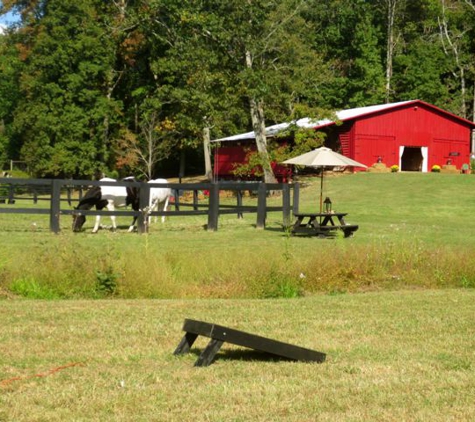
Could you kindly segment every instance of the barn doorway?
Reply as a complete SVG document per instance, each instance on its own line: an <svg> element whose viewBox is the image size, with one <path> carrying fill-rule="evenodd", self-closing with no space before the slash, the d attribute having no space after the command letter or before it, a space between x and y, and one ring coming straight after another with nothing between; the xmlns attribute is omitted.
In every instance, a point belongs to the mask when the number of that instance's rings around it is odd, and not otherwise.
<svg viewBox="0 0 475 422"><path fill-rule="evenodd" d="M401 171L406 171L427 172L427 147L410 147L404 146L400 148L400 167Z"/></svg>

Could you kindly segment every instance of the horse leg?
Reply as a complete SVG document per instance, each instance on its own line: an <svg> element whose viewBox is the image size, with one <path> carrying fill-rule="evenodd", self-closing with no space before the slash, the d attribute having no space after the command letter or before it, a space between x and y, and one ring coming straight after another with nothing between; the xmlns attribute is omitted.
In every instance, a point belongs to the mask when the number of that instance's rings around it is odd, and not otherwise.
<svg viewBox="0 0 475 422"><path fill-rule="evenodd" d="M108 211L109 211L113 213L115 212L115 208L113 200L109 200L107 206ZM116 217L115 215L111 215L112 229L113 232L116 232L117 227L116 222Z"/></svg>
<svg viewBox="0 0 475 422"><path fill-rule="evenodd" d="M159 204L158 200L155 201L154 210L158 212L159 210ZM154 223L157 223L158 217L159 216L155 216L154 219Z"/></svg>
<svg viewBox="0 0 475 422"><path fill-rule="evenodd" d="M97 233L99 229L100 225L100 220L101 216L97 214L95 224L93 228L92 233Z"/></svg>
<svg viewBox="0 0 475 422"><path fill-rule="evenodd" d="M155 200L151 200L150 207L149 206L149 211L150 213L157 209L158 212L158 199L153 199ZM150 225L152 219L150 214L147 216L148 220L148 224ZM157 218L155 215L155 223L157 219Z"/></svg>
<svg viewBox="0 0 475 422"><path fill-rule="evenodd" d="M129 228L128 231L129 233L134 231L137 218L139 217L135 216L134 215L132 223Z"/></svg>
<svg viewBox="0 0 475 422"><path fill-rule="evenodd" d="M165 213L167 210L169 200L169 196L167 196L164 203L163 210ZM165 217L166 218L164 214L162 217L162 223L166 222L165 221Z"/></svg>

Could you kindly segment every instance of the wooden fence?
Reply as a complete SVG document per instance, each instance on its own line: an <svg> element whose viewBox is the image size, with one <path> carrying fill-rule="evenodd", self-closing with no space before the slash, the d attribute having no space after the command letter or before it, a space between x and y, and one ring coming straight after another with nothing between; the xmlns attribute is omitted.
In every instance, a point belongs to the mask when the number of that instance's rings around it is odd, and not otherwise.
<svg viewBox="0 0 475 422"><path fill-rule="evenodd" d="M140 188L139 211L128 210L104 211L91 210L87 211L81 210L82 215L121 216L137 216L137 227L139 233L145 233L147 229L146 219L148 215L157 216L179 216L208 215L207 230L212 231L218 230L219 215L226 214L235 214L240 218L245 213L256 213L256 228L265 228L267 213L271 211L281 211L283 216L283 224L285 228L289 225L292 212L298 212L299 194L299 184L267 184L259 182L236 182L194 183L188 184L178 183L156 184L140 182L106 182L79 180L0 178L0 205L0 213L49 214L50 218L50 230L55 233L60 233L60 216L65 215L72 215L76 212L73 207L82 196L84 191L94 186L124 186ZM168 187L172 189L174 200L169 211L148 213L150 187ZM19 208L17 199L26 200L32 200L35 205L40 201L49 201L49 208ZM281 192L282 206L268 206L267 199L270 192ZM224 191L232 191L236 200L236 205L225 204L220 201L220 194ZM249 206L243 205L243 192L250 192L257 197L257 206ZM200 193L207 193L208 200L200 202ZM191 201L181 201L187 191ZM74 199L74 191L79 198Z"/></svg>

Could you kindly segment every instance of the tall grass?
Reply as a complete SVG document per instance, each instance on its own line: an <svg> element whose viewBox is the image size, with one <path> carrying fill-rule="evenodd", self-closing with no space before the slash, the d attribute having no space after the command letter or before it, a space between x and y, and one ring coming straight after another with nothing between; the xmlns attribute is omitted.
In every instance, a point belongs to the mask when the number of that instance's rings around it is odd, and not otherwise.
<svg viewBox="0 0 475 422"><path fill-rule="evenodd" d="M234 216L222 216L218 232L205 232L206 217L172 217L164 224L153 225L149 235L126 234L127 218L118 234L103 231L96 235L90 234L92 218L86 224L86 233L72 234L68 219L64 218L61 235L49 234L47 217L1 214L0 240L4 246L0 251L0 292L28 297L97 298L108 296L127 298L245 298L292 297L323 292L332 293L407 288L475 287L475 260L473 256L475 221L472 216L475 203L475 177L468 175L418 174L363 174L326 176L323 194L331 197L335 210L348 212L347 221L361 226L353 238L322 239L290 236L282 228L282 215L269 212L266 230L254 229L255 217L247 214L241 221ZM314 212L317 208L319 179L305 179L300 209ZM270 204L279 203L280 198L269 198Z"/></svg>

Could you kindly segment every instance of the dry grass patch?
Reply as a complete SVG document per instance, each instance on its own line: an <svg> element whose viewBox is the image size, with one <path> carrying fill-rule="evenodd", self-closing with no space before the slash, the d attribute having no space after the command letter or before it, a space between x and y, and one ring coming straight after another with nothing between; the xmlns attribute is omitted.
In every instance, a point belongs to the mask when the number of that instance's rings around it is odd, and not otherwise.
<svg viewBox="0 0 475 422"><path fill-rule="evenodd" d="M416 292L391 292L351 295L320 296L287 300L214 300L2 301L0 311L2 320L0 366L0 421L62 421L66 420L157 421L193 420L200 421L276 421L359 421L363 420L394 421L472 421L475 417L475 366L473 362L475 346L475 293L472 289ZM328 361L321 365L267 359L259 354L226 344L214 364L206 368L193 368L197 353L207 342L200 338L190 354L174 358L172 354L182 335L181 326L185 317L211 321L328 353ZM75 362L84 364L66 368L43 377L30 377Z"/></svg>

